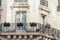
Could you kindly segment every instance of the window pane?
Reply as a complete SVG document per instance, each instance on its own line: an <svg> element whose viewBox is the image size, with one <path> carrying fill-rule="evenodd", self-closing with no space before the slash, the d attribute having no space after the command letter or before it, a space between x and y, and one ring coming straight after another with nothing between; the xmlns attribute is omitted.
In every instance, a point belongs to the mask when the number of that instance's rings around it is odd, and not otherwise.
<svg viewBox="0 0 60 40"><path fill-rule="evenodd" d="M40 4L41 4L48 7L48 1L46 0L40 0Z"/></svg>
<svg viewBox="0 0 60 40"><path fill-rule="evenodd" d="M16 2L27 2L27 0L13 0Z"/></svg>
<svg viewBox="0 0 60 40"><path fill-rule="evenodd" d="M26 11L23 11L22 14L22 22L25 23L26 23Z"/></svg>
<svg viewBox="0 0 60 40"><path fill-rule="evenodd" d="M45 6L49 7L48 6L48 1L46 1L45 4Z"/></svg>
<svg viewBox="0 0 60 40"><path fill-rule="evenodd" d="M45 0L40 0L40 4L45 5Z"/></svg>
<svg viewBox="0 0 60 40"><path fill-rule="evenodd" d="M57 10L58 11L60 11L60 5L58 5Z"/></svg>
<svg viewBox="0 0 60 40"><path fill-rule="evenodd" d="M0 7L1 5L1 0L0 1Z"/></svg>
<svg viewBox="0 0 60 40"><path fill-rule="evenodd" d="M60 5L60 0L58 0L58 5Z"/></svg>
<svg viewBox="0 0 60 40"><path fill-rule="evenodd" d="M58 2L57 11L60 11L60 0L58 0Z"/></svg>
<svg viewBox="0 0 60 40"><path fill-rule="evenodd" d="M26 12L24 11L22 12L16 12L16 22L21 22L26 23Z"/></svg>
<svg viewBox="0 0 60 40"><path fill-rule="evenodd" d="M20 22L20 18L17 18L16 22L17 21L18 24Z"/></svg>

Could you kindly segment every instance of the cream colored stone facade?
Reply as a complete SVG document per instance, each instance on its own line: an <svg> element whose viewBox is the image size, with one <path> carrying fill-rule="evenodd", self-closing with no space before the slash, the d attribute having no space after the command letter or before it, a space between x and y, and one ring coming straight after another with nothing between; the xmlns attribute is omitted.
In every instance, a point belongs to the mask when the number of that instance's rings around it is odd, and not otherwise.
<svg viewBox="0 0 60 40"><path fill-rule="evenodd" d="M57 16L56 13L58 12L56 10L57 10L56 8L58 4L58 0L56 1L56 0L45 0L48 1L48 7L41 4L40 3L41 0L27 0L27 2L24 2L22 4L17 2L14 2L14 0L2 0L2 4L0 8L0 14L1 14L1 23L7 22L10 23L10 27L4 27L4 24L2 24L2 32L0 33L0 38L1 40L60 40L59 38L60 38L60 34L59 33L60 33L59 29L60 29L60 27L56 25L60 25L56 22L57 20L56 19L57 19ZM21 28L16 26L17 23L21 22L24 23L24 26ZM34 22L33 23L35 23L38 24L35 27L31 27L30 23ZM47 23L50 24L51 26L45 29L44 28L43 26L46 25ZM41 24L45 24L41 27ZM59 37L57 37L57 34ZM42 30L41 32L40 29ZM45 19L43 17L45 17ZM43 30L45 30L44 32ZM37 31L39 31L38 33ZM48 31L49 33L47 33ZM58 31L58 32L55 31ZM50 28L50 27L52 27ZM37 29L39 29L37 30ZM23 31L21 32L21 31ZM33 31L35 31L33 32ZM26 27L26 28L25 27ZM41 28L40 27L41 27ZM49 29L48 29L49 28ZM22 29L22 30L21 30ZM43 30L42 30L43 29ZM32 30L32 31L31 30ZM31 31L31 32L30 32ZM59 32L59 33L58 32ZM59 35L58 34L59 34Z"/></svg>

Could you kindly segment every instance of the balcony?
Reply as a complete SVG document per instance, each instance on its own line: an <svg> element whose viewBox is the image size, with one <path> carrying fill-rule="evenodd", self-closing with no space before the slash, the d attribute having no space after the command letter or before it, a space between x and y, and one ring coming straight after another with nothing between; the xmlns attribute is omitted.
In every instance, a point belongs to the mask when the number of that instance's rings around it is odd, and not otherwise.
<svg viewBox="0 0 60 40"><path fill-rule="evenodd" d="M29 24L28 23L26 23L25 24L23 23L23 25L22 24L18 25L14 23L10 23L10 24L8 23L8 25L6 24L5 26L4 23L0 24L0 33L1 35L42 35L42 36L45 36L49 38L53 38L56 39L56 38L60 38L59 34L60 35L60 30L57 30L57 29L38 23L36 24L36 23L29 23ZM30 24L30 25L29 25Z"/></svg>
<svg viewBox="0 0 60 40"><path fill-rule="evenodd" d="M41 4L40 4L39 8L40 12L41 13L45 15L49 15L50 11L50 9L48 7Z"/></svg>

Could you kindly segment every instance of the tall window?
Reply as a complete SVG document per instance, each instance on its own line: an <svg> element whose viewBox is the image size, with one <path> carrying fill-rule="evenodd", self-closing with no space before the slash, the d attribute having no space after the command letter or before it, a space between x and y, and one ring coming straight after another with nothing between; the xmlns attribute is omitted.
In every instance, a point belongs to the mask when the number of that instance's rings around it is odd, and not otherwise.
<svg viewBox="0 0 60 40"><path fill-rule="evenodd" d="M26 23L26 11L22 11L24 12L16 12L16 23L17 23L21 22Z"/></svg>
<svg viewBox="0 0 60 40"><path fill-rule="evenodd" d="M58 5L60 5L60 0L58 0Z"/></svg>
<svg viewBox="0 0 60 40"><path fill-rule="evenodd" d="M58 0L58 2L57 11L60 11L60 0Z"/></svg>
<svg viewBox="0 0 60 40"><path fill-rule="evenodd" d="M0 7L1 5L1 0L0 1Z"/></svg>
<svg viewBox="0 0 60 40"><path fill-rule="evenodd" d="M17 29L16 27L17 31L22 32L24 32L24 30L26 23L27 16L26 15L26 11L17 11L16 14L16 23L18 23L22 22L23 24L23 26L21 27L17 27Z"/></svg>
<svg viewBox="0 0 60 40"><path fill-rule="evenodd" d="M40 0L40 4L41 4L48 7L48 1L46 0Z"/></svg>
<svg viewBox="0 0 60 40"><path fill-rule="evenodd" d="M14 2L17 2L21 3L25 2L26 4L27 0L14 0Z"/></svg>

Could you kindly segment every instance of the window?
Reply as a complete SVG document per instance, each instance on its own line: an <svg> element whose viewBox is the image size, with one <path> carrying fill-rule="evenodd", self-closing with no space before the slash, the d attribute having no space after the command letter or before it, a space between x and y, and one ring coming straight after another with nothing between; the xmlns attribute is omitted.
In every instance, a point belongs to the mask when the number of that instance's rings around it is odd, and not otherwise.
<svg viewBox="0 0 60 40"><path fill-rule="evenodd" d="M13 0L16 2L27 2L27 0Z"/></svg>
<svg viewBox="0 0 60 40"><path fill-rule="evenodd" d="M58 11L60 11L60 5L58 5L57 10Z"/></svg>
<svg viewBox="0 0 60 40"><path fill-rule="evenodd" d="M40 4L45 5L45 0L40 0Z"/></svg>
<svg viewBox="0 0 60 40"><path fill-rule="evenodd" d="M60 0L58 0L58 5L60 5Z"/></svg>
<svg viewBox="0 0 60 40"><path fill-rule="evenodd" d="M58 0L58 2L57 11L60 11L60 0Z"/></svg>
<svg viewBox="0 0 60 40"><path fill-rule="evenodd" d="M1 0L0 1L0 7L1 5Z"/></svg>
<svg viewBox="0 0 60 40"><path fill-rule="evenodd" d="M21 22L26 23L26 12L24 11L22 12L16 12L16 21L17 23Z"/></svg>
<svg viewBox="0 0 60 40"><path fill-rule="evenodd" d="M45 4L45 6L49 7L48 6L48 1L46 1Z"/></svg>
<svg viewBox="0 0 60 40"><path fill-rule="evenodd" d="M41 4L48 7L48 1L46 0L40 0L40 4Z"/></svg>
<svg viewBox="0 0 60 40"><path fill-rule="evenodd" d="M16 14L16 23L18 23L17 28L16 27L17 31L22 32L24 32L23 28L24 30L25 27L27 15L26 17L26 11L17 11Z"/></svg>

